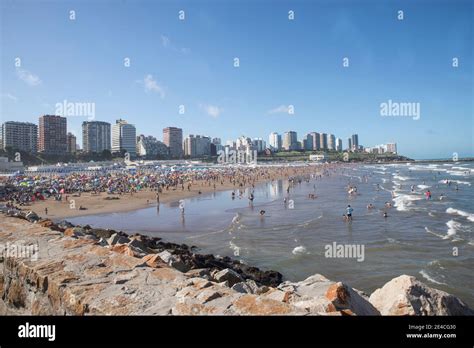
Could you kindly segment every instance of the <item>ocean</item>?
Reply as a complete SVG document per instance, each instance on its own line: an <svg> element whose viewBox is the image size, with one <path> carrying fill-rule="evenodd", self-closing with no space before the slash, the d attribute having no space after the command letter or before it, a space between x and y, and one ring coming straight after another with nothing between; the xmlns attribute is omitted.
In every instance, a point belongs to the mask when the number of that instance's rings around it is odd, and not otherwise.
<svg viewBox="0 0 474 348"><path fill-rule="evenodd" d="M160 237L168 241L198 246L199 252L233 257L251 265L281 272L286 280L301 280L317 272L333 280L342 281L369 294L393 278L403 274L413 275L430 286L455 295L474 308L474 212L474 166L473 162L419 163L415 162L406 164L346 165L330 176L316 177L295 184L287 195L288 181L280 180L259 185L254 190L255 198L251 206L248 200L249 188L243 197L232 199L231 191L217 192L184 200L184 214L179 210L180 201L130 212L80 217L69 219L73 223L140 233ZM328 257L327 249L335 245L354 245L363 251L363 257L346 257ZM353 209L353 221L347 223L343 218L348 203ZM356 194L348 194L348 185L357 187ZM426 190L432 191L431 199L426 199ZM367 204L372 204L375 208L367 209ZM308 198L313 192L317 199ZM387 201L393 207L386 207ZM262 217L260 210L266 210Z"/></svg>

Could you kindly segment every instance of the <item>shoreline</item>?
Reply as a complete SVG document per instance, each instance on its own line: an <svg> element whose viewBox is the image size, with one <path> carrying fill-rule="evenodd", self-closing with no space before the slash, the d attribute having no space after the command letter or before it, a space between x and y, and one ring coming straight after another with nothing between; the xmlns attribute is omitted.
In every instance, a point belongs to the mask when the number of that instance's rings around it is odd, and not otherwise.
<svg viewBox="0 0 474 348"><path fill-rule="evenodd" d="M109 194L102 192L98 194L94 194L90 192L82 193L80 197L74 194L69 195L69 202L65 201L55 201L51 198L43 201L37 201L29 205L19 207L23 210L27 211L31 210L38 214L56 221L63 219L87 216L129 212L151 207L157 207L156 196L156 191L144 190L132 194L128 193L120 194ZM252 187L252 183L248 182L245 186L240 187L227 181L222 184L216 184L216 188L204 180L196 180L190 190L185 189L183 190L177 188L163 191L160 195L160 204L177 202L181 199L187 199L216 192L237 190ZM274 180L287 180L288 177L306 175L312 174L317 175L322 175L324 171L329 168L333 168L333 166L322 165L314 166L307 166L299 168L289 167L283 167L281 168L292 169L294 173L277 173L273 178L257 178L253 185L255 186L268 183ZM120 199L106 200L107 196L111 198L116 197ZM80 205L88 209L85 210L79 210ZM70 204L73 200L75 208L71 208ZM45 214L45 208L48 208L48 214Z"/></svg>
<svg viewBox="0 0 474 348"><path fill-rule="evenodd" d="M427 286L412 276L402 275L393 279L373 292L370 296L341 282L332 281L320 274L315 274L299 282L283 281L280 272L264 271L228 257L218 257L192 253L193 247L164 242L159 238L152 238L138 234L128 236L122 232L76 226L64 222L57 224L48 219L41 219L36 213L3 209L6 214L0 227L0 237L12 245L27 245L36 244L38 258L34 261L31 255L8 254L2 253L0 260L0 315L23 315L303 315L348 316L408 315L412 316L427 315L474 315L474 311L458 298L448 293Z"/></svg>

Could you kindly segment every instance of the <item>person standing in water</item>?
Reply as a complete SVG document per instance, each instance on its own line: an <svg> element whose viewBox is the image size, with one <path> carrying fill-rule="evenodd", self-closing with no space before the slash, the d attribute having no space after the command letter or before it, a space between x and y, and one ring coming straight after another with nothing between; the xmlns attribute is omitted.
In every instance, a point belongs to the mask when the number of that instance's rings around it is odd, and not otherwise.
<svg viewBox="0 0 474 348"><path fill-rule="evenodd" d="M352 215L353 209L349 204L346 209L346 213L347 219L348 221L352 221Z"/></svg>
<svg viewBox="0 0 474 348"><path fill-rule="evenodd" d="M431 200L431 193L429 189L425 194L426 195L426 199L429 200Z"/></svg>

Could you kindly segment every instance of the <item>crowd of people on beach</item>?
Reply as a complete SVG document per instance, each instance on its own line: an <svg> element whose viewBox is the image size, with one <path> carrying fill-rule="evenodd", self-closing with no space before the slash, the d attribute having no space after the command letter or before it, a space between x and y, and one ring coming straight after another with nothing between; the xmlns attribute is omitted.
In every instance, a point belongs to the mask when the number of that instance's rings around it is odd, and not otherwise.
<svg viewBox="0 0 474 348"><path fill-rule="evenodd" d="M254 188L257 182L273 180L284 177L291 179L308 171L309 166L282 166L254 167L246 166L212 167L197 169L188 169L168 170L154 169L138 170L130 172L125 170L120 171L55 173L16 175L4 178L0 193L0 201L21 207L30 205L36 201L52 200L68 202L70 197L79 197L85 193L92 195L131 195L143 191L151 191L156 192L156 202L160 204L160 194L170 191L189 191L197 189L201 194L201 187L209 187L216 190L218 186L229 184L236 189L241 197L244 193L246 187ZM253 200L253 192L248 199Z"/></svg>
<svg viewBox="0 0 474 348"><path fill-rule="evenodd" d="M246 195L251 206L255 199L254 189L257 182L272 181L279 179L286 179L288 184L283 202L286 207L290 201L290 191L297 185L330 176L337 172L341 174L351 166L332 163L313 166L309 165L251 166L212 166L196 169L182 168L177 170L149 169L131 171L123 170L86 172L58 173L16 175L4 179L0 196L0 201L6 202L8 207L19 207L28 206L37 201L52 200L60 202L68 202L71 197L80 197L85 193L91 195L106 195L106 200L117 198L108 196L114 196L133 195L141 191L155 192L156 202L159 208L160 202L160 195L172 191L197 191L200 195L204 187L215 190L220 186L233 187L231 194L232 199L238 198L242 199ZM346 188L349 199L358 196L358 188L350 179ZM343 221L352 222L354 209L349 203L343 214ZM386 202L380 212L385 219L389 216L387 212L392 206L392 202ZM318 198L315 184L312 192L308 192L308 198L313 200ZM365 175L358 179L363 183L368 183L370 175ZM427 200L432 200L432 192L428 189L424 193ZM375 209L374 204L370 203L366 206L369 211ZM375 184L377 192L381 189L380 183ZM265 209L260 211L260 217L265 216ZM445 183L449 187L452 183L446 178ZM180 205L181 214L184 214L184 205ZM395 192L391 191L392 198L396 197ZM415 190L414 184L411 189L412 194ZM81 205L80 210L88 209ZM441 194L440 201L445 197ZM45 209L46 215L49 210Z"/></svg>

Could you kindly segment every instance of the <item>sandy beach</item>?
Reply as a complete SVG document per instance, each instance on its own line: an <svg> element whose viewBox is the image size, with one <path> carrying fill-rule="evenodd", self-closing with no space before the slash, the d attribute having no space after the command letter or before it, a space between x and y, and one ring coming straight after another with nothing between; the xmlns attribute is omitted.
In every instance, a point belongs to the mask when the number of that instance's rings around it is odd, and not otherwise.
<svg viewBox="0 0 474 348"><path fill-rule="evenodd" d="M31 210L41 216L47 217L54 220L82 216L120 212L124 212L136 210L157 205L155 191L145 189L141 191L132 193L114 194L85 192L80 195L76 194L68 195L67 200L57 201L52 198L47 199L43 201L37 201L29 205L23 206L21 210ZM214 183L204 180L195 180L188 191L188 188L181 189L181 187L170 187L169 190L163 190L160 194L160 204L179 201L181 199L191 198L200 194L213 193L211 192L239 189L237 184L233 184L227 180L222 183L217 183L214 188ZM285 179L291 176L314 174L318 175L329 167L323 166L319 167L311 166L306 167L278 167L269 169L267 177L256 176L247 181L243 188L273 180ZM81 210L81 206L86 209ZM45 210L47 207L47 215Z"/></svg>

